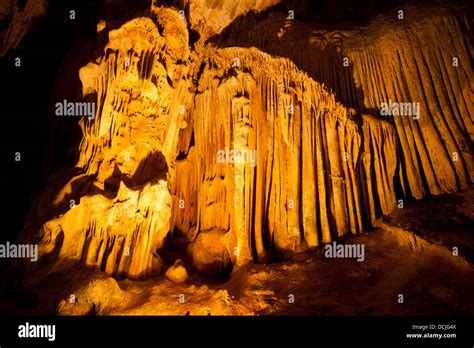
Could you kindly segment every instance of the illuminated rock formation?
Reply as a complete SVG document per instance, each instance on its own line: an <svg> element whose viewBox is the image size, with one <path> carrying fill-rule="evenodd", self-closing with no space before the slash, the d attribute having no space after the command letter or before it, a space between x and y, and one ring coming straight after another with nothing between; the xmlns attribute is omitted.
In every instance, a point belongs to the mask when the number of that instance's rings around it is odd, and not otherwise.
<svg viewBox="0 0 474 348"><path fill-rule="evenodd" d="M352 112L335 102L334 97L300 71L288 60L273 58L254 49L229 48L204 52L194 110L189 114L188 127L182 130L180 152L189 154L176 162L176 177L186 177L190 180L173 180L176 201L173 205L173 220L180 231L193 241L197 234L218 229L228 232L219 238L215 242L226 245L231 259L238 265L254 260L268 261L286 257L294 252L318 245L350 232L358 233L362 226L358 183L358 166L361 141L359 131ZM257 162L234 163L230 160L219 164L219 150L232 149L246 153L253 151ZM183 199L185 208L180 208L178 199Z"/></svg>
<svg viewBox="0 0 474 348"><path fill-rule="evenodd" d="M109 35L109 41L102 58L85 66L80 72L85 99L96 101L97 113L93 120L86 118L81 120L84 136L80 146L77 168L81 173L68 179L69 172L59 174L67 180L65 185L47 189L40 200L38 209L44 215L44 219L66 212L55 219L47 221L40 231L41 253L46 259L55 249L54 257L58 263L63 259L74 260L85 265L99 268L111 275L130 278L147 278L161 273L164 264L156 251L161 248L170 228L171 198L166 181L168 166L174 153L179 130L183 125L179 107L171 111L170 104L176 103L184 89L180 76L183 67L176 62L186 60L188 46L182 35L178 13L163 9L157 13L157 20L161 25L167 41L159 34L156 26L149 18L141 18L131 21ZM36 239L35 227L27 228L27 235Z"/></svg>
<svg viewBox="0 0 474 348"><path fill-rule="evenodd" d="M188 276L188 274L182 260L176 260L176 262L170 267L168 269L166 273L166 277L170 279L172 281L176 283L181 283L187 280Z"/></svg>
<svg viewBox="0 0 474 348"><path fill-rule="evenodd" d="M219 45L232 46L244 42L246 46L255 46L268 53L289 58L314 79L323 83L331 89L343 104L355 108L358 113L368 113L379 116L382 103L393 101L401 103L414 102L420 104L419 120L408 117L387 117L395 128L401 152L399 158L401 165L397 169L396 180L404 197L422 198L428 195L453 192L466 187L474 181L474 163L472 142L474 138L474 127L472 121L473 90L472 47L468 16L463 8L443 8L424 5L420 7L403 6L399 9L377 17L365 26L348 26L347 30L328 30L303 19L288 20L286 13L271 13L262 20L254 16L245 17L230 26L224 36L228 39Z"/></svg>
<svg viewBox="0 0 474 348"><path fill-rule="evenodd" d="M60 264L67 262L98 268L117 278L148 278L162 273L165 266L160 256L168 241L178 237L187 240L185 248L191 265L200 272L226 276L247 263L278 261L346 235L359 233L396 207L397 199L414 198L457 190L474 181L472 158L472 76L466 43L461 38L445 43L451 37L457 37L463 18L446 16L420 25L431 25L434 33L376 21L367 28L348 32L317 33L309 29L306 23L290 22L284 17L272 14L248 33L249 44L260 48L218 47L237 43L219 41L190 50L187 23L176 10L154 6L147 17L135 18L108 32L108 40L100 56L80 70L84 101L97 103L95 119L80 119L83 137L78 150L79 159L74 171L64 171L58 174L59 179L47 186L34 208L22 236L24 240L40 241L42 262ZM379 116L380 104L390 100L397 102L413 101L421 104L420 119ZM236 7L217 24L210 24L207 35L217 33L247 7ZM245 18L227 30L231 38L241 37L249 24ZM454 68L446 46L459 54L460 65ZM428 54L418 48L417 43L422 40L431 43ZM210 6L207 14L212 17L224 8ZM190 1L190 8L204 6L204 2ZM102 22L98 29L107 33L108 23ZM346 55L349 62L347 69L341 64ZM272 1L254 5L263 9ZM321 82L332 86L332 93Z"/></svg>
<svg viewBox="0 0 474 348"><path fill-rule="evenodd" d="M203 40L211 36L219 33L226 27L236 18L249 12L260 12L273 5L280 3L282 0L249 0L225 2L226 1L196 0L182 0L175 3L181 8L188 8L188 16L191 26L191 28L199 32Z"/></svg>

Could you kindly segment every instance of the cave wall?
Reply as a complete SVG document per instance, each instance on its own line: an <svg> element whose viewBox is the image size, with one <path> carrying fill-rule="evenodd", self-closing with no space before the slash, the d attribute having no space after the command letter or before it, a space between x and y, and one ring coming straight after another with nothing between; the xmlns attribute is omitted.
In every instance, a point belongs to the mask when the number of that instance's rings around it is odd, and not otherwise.
<svg viewBox="0 0 474 348"><path fill-rule="evenodd" d="M74 263L97 268L113 276L142 279L161 274L165 267L161 254L169 239L184 238L189 261L197 271L226 272L250 262L273 262L369 228L379 217L390 213L397 206L397 199L416 198L459 190L472 182L472 75L468 23L464 17L447 11L438 16L428 13L417 26L397 25L379 17L366 27L321 32L304 22L291 21L274 12L263 18L242 15L222 36L190 48L188 24L176 10L153 5L148 13L119 25L105 19L98 28L100 39L106 44L95 58L78 72L83 88L83 101L96 102L95 118L80 120L83 137L77 149L79 159L74 169L58 170L35 203L20 240L40 243L41 262L29 268L28 273L49 264L48 273ZM387 101L420 101L422 114L418 120L379 116L380 103ZM229 157L222 158L230 150L249 156L242 162L233 163ZM459 66L453 68L449 51L459 54ZM254 48L234 47L233 37ZM346 55L350 63L348 69L337 67ZM428 47L420 47L419 42L428 42Z"/></svg>
<svg viewBox="0 0 474 348"><path fill-rule="evenodd" d="M378 209L387 214L396 203L393 184L387 177L394 177L397 166L397 139L391 124L368 116L363 118L363 128L353 110L345 108L319 84L297 69L289 60L272 58L254 49L229 48L217 51L211 49L201 76L194 109L189 116L192 120L192 133L188 127L182 130L182 152L189 154L186 158L177 161L173 211L174 226L191 240L198 234L216 229L230 231L221 238L233 259L237 247L235 262L280 260L298 251L314 247L350 233L356 234L364 229L364 214L367 222L379 215ZM227 149L256 150L257 165L245 164L217 163L218 150ZM189 146L185 136L194 138L194 146ZM237 56L240 62L240 69L232 66ZM375 196L380 205L376 207L369 199ZM185 206L179 207L179 199L183 199ZM367 129L367 136L363 137L362 130ZM181 176L192 180L180 180Z"/></svg>
<svg viewBox="0 0 474 348"><path fill-rule="evenodd" d="M418 7L412 6L403 6L378 16L367 24L348 24L346 28L333 30L300 20L289 20L285 13L273 13L263 19L255 15L243 16L234 22L215 43L220 46L232 46L237 44L236 38L246 46L254 46L268 53L289 58L314 79L323 83L335 93L337 100L361 113L380 115L381 104L385 102L420 102L420 114L417 120L407 117L394 117L388 118L395 128L399 139L401 152L399 156L402 163L398 171L396 180L400 183L400 198L411 198L420 199L432 194L450 193L464 188L474 180L472 104L474 99L473 88L471 15L473 9L462 7L434 7L423 5ZM399 10L403 11L403 19L399 19ZM344 58L348 58L348 66L344 66Z"/></svg>

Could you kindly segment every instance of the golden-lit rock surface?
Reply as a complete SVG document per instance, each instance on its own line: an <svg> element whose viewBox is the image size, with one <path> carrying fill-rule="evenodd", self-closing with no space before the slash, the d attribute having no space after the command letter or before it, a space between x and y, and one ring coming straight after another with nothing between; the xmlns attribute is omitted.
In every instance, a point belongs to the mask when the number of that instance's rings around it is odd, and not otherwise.
<svg viewBox="0 0 474 348"><path fill-rule="evenodd" d="M260 275L244 274L256 263L284 261L342 237L351 237L375 226L378 219L391 213L402 200L459 191L474 182L472 109L473 93L470 45L460 28L467 26L466 17L442 9L440 17L427 9L417 22L412 19L414 8L406 7L404 22L379 17L363 27L329 31L302 21L287 19L284 14L270 13L257 22L254 15L241 16L252 10L259 12L278 1L245 1L226 8L221 1L185 1L188 17L183 19L178 10L154 5L147 14L112 28L105 20L96 28L107 35L102 51L79 71L84 101L96 103L95 116L79 120L83 135L77 150L78 159L74 169L58 170L35 202L19 240L40 244L40 261L33 265L12 264L19 278L32 274L22 285L30 289L46 278L59 282L66 270L81 269L81 282L71 277L71 288L58 287L56 298L64 298L56 308L59 314L186 314L252 314L290 312L272 287L252 288L262 280L271 281L263 265L257 265ZM381 117L380 104L387 102L420 102L420 117ZM232 274L229 287L197 288L196 272L225 279ZM188 304L178 309L163 301L163 295L177 300L177 289L201 303L199 309ZM216 36L208 43L190 47L189 29L198 30L204 39L220 33L228 25L223 38ZM110 286L114 290L106 309L96 310L94 304ZM168 258L166 247L176 239L183 240L179 257ZM381 250L378 256L401 262L395 252ZM307 256L320 273L325 266L316 256ZM301 280L316 268L289 265L302 271ZM80 302L68 303L69 292L84 298ZM384 234L379 242L391 246L396 245ZM129 279L146 280L142 289ZM150 300L133 302L131 294ZM454 56L459 57L459 67L451 65ZM248 296L234 303L232 295ZM339 284L335 276L327 290ZM349 67L343 67L343 58L348 57ZM445 254L444 267L452 263ZM469 266L463 265L463 272L470 274ZM369 246L377 243L364 236ZM248 289L237 283L249 281ZM163 274L156 283L149 279ZM259 298L250 300L252 290Z"/></svg>
<svg viewBox="0 0 474 348"><path fill-rule="evenodd" d="M390 121L395 128L401 152L399 156L400 165L396 175L405 196L420 199L428 195L454 192L467 186L474 181L474 163L472 142L474 138L474 128L472 119L474 96L472 60L472 45L470 37L468 10L423 5L419 6L403 6L398 10L380 15L367 24L358 26L348 25L346 29L330 29L302 20L289 20L284 14L274 13L259 21L255 16L245 17L233 24L227 29L226 40L220 45L229 46L237 45L237 38L247 46L254 46L268 53L289 58L316 80L325 84L336 94L336 98L345 105L353 107L360 113L370 113L379 117L382 102L415 102L420 104L420 114L417 120L410 117L393 117ZM399 19L399 11L403 11L403 19ZM344 58L348 59L345 67Z"/></svg>
<svg viewBox="0 0 474 348"><path fill-rule="evenodd" d="M199 0L182 0L178 2L179 8L188 8L188 16L191 26L191 28L199 32L203 40L213 35L218 34L232 22L236 18L249 12L259 13L269 7L278 4L282 0L251 0L229 1Z"/></svg>
<svg viewBox="0 0 474 348"><path fill-rule="evenodd" d="M178 259L173 265L169 267L165 275L169 279L175 283L181 283L185 282L188 278L188 274L184 265L183 261Z"/></svg>
<svg viewBox="0 0 474 348"><path fill-rule="evenodd" d="M177 39L176 33L183 29L177 12L167 9L154 9L162 34L150 19L138 18L109 33L109 42L103 56L80 70L85 100L97 96L97 114L93 120L85 118L81 120L84 136L80 145L77 167L81 169L81 175L72 179L54 196L53 207L46 207L50 199L42 200L41 208L54 211L55 207L70 209L57 223L46 222L43 231L58 230L49 226L61 225L66 234L69 225L74 224L70 237L79 242L77 258L87 265L95 265L111 275L134 277L153 274L154 251L161 247L167 224L193 243L199 234L218 229L226 232L215 241L225 246L220 255L222 269L228 267L228 260L239 266L249 262L278 260L349 233L362 231L362 207L359 196L366 193L358 183L362 136L355 113L336 102L334 96L286 59L274 58L255 49L230 48L218 50L211 47L188 59L187 44ZM88 195L98 192L103 215L122 206L124 191L140 197L147 190L139 186L165 176L173 198L171 219L166 218L167 200L164 192L146 197L147 204L154 207L155 215L135 207L141 203L124 204L124 214L110 213L122 222L123 238L132 240L130 251L134 256L136 247L143 259L140 263L129 262L129 268L119 267L128 243L114 238L104 245L104 233L110 235L111 219L97 219L89 212ZM234 151L244 155L234 163L230 158L220 161L219 151ZM143 220L130 220L137 208ZM64 242L59 258L69 255ZM153 219L159 213L162 220L159 227ZM78 200L74 208L69 208L71 200ZM80 180L83 190L74 189ZM381 200L386 191L380 191ZM393 204L393 197L386 197ZM144 242L148 249L141 249Z"/></svg>
<svg viewBox="0 0 474 348"><path fill-rule="evenodd" d="M86 266L99 267L108 274L120 277L124 276L132 279L149 277L160 274L163 268L163 262L155 251L162 246L169 229L169 221L171 214L171 197L167 189L166 182L161 180L155 183L151 182L139 188L129 189L122 183L115 198L110 199L101 194L90 195L82 198L78 204L61 216L44 224L41 233L40 253L46 258L58 251L54 257L80 261Z"/></svg>
<svg viewBox="0 0 474 348"><path fill-rule="evenodd" d="M417 214L441 216L446 203L467 217L472 208L473 189L460 194L443 196L429 202L414 202L408 206L404 217L395 215L384 224L391 231L380 229L347 238L344 243L360 243L366 246L365 262L358 262L353 259L327 259L323 249L310 253L297 254L287 261L271 264L248 264L235 273L230 280L220 283L204 281L200 276L190 275L188 282L176 284L163 276L142 281L120 280L109 278L102 272L90 269L63 269L54 274L43 275L43 286L37 289L38 304L22 313L73 315L265 315L273 314L290 315L386 315L470 314L474 308L471 303L474 269L464 256L454 257L449 249L453 241L443 239L453 227L458 231L466 230L469 225L462 221L460 214L437 225L436 234L417 236L396 226L410 225L413 220L410 215ZM406 295L407 305L401 305L395 300L400 292ZM10 307L0 301L0 310L7 312ZM462 248L465 238L460 238L456 243ZM439 198L443 204L436 204ZM289 301L291 295L294 302Z"/></svg>

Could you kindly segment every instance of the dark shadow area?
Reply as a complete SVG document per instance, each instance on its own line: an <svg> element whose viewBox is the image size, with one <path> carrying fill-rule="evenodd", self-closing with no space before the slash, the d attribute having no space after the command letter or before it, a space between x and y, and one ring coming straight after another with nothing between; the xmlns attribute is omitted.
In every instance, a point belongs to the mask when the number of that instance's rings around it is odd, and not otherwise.
<svg viewBox="0 0 474 348"><path fill-rule="evenodd" d="M166 176L168 169L165 157L161 152L154 152L147 155L145 159L141 160L137 168L132 176L127 175L122 173L116 163L115 165L113 173L104 183L105 190L111 192L117 192L121 181L128 187L131 188L143 185L149 182L160 178L166 180Z"/></svg>
<svg viewBox="0 0 474 348"><path fill-rule="evenodd" d="M97 5L97 1L85 0L51 0L48 9L48 16L39 20L25 36L18 47L0 58L1 81L4 87L0 99L1 106L0 119L2 126L0 158L4 165L0 179L0 189L9 201L2 210L1 217L6 224L0 241L15 241L17 235L24 222L33 199L44 184L51 168L68 162L68 147L77 140L77 125L69 125L60 143L48 143L55 127L49 111L49 103L61 65L72 46L82 38L86 40L94 36ZM69 20L69 12L73 7L76 12L76 20ZM21 58L21 67L15 66L15 57ZM21 160L15 161L17 151L21 156ZM68 120L74 123L78 120Z"/></svg>
<svg viewBox="0 0 474 348"><path fill-rule="evenodd" d="M403 209L396 209L384 219L389 223L400 228L412 231L426 240L432 243L445 246L449 250L457 246L459 255L471 261L474 261L474 232L472 228L473 221L472 220L471 207L474 201L474 191L473 187L455 194L448 194L437 196L430 196L422 201L413 202L409 202L405 204Z"/></svg>

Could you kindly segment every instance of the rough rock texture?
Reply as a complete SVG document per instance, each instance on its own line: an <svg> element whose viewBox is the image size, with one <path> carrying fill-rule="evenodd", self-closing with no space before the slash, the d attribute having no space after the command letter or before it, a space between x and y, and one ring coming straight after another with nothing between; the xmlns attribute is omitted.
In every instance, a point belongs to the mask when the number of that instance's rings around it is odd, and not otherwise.
<svg viewBox="0 0 474 348"><path fill-rule="evenodd" d="M343 236L359 233L374 224L376 219L391 212L399 199L456 191L474 180L472 157L472 74L470 45L460 28L467 25L464 17L447 13L411 27L377 19L367 27L345 32L317 32L305 23L289 22L276 13L259 23L243 17L225 34L231 38L248 32L248 43L260 48L227 47L233 40L189 48L187 23L176 10L153 5L148 17L135 18L110 31L104 22L97 29L109 34L100 56L80 70L84 101L96 102L96 118L80 120L83 137L78 149L79 158L75 170L64 170L47 186L32 211L21 240L41 241L42 264L60 265L65 262L95 267L115 277L146 278L159 274L164 267L160 254L167 240L179 237L189 240L186 250L196 271L227 274L249 263L278 261ZM381 102L389 100L421 103L420 120L405 117L381 118L378 112ZM349 68L336 68L343 56L349 56ZM460 65L453 68L449 51L459 55ZM224 17L223 26L245 8L236 7L236 13ZM420 50L421 41L431 44ZM224 8L209 6L211 12ZM246 30L250 22L255 30ZM333 87L331 92L321 82Z"/></svg>
<svg viewBox="0 0 474 348"><path fill-rule="evenodd" d="M122 305L125 296L114 278L100 278L98 279L94 279L83 285L75 289L74 293L71 293L69 297L61 299L57 307L57 314L70 316L75 315L103 315L105 310Z"/></svg>

